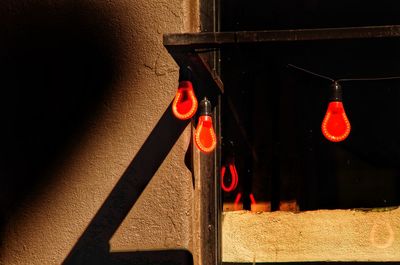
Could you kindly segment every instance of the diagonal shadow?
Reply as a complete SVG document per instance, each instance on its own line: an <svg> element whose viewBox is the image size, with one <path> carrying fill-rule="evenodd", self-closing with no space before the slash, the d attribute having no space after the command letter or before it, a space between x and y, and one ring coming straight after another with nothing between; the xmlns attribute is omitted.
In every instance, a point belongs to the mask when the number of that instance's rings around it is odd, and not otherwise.
<svg viewBox="0 0 400 265"><path fill-rule="evenodd" d="M171 110L171 103L158 122L135 157L85 230L64 261L63 265L88 264L193 264L193 259L191 253L185 250L147 251L124 253L110 253L109 248L109 241L131 209L178 139L190 121L181 121L173 117Z"/></svg>

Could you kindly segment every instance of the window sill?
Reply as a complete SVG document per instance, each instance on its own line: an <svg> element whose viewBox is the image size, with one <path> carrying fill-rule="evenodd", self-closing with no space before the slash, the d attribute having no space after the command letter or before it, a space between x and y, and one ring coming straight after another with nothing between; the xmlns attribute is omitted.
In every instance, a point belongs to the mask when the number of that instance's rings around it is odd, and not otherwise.
<svg viewBox="0 0 400 265"><path fill-rule="evenodd" d="M322 210L297 213L287 212L272 212L256 213L245 211L227 212L223 213L222 222L222 256L223 262L243 262L247 263L260 262L339 261L400 261L400 207L386 211L344 210Z"/></svg>

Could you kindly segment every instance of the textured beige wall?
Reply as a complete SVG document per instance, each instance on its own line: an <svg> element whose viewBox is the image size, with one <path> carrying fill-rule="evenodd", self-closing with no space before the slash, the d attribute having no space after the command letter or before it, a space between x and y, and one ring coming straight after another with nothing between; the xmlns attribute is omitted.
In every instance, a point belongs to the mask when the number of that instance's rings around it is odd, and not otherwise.
<svg viewBox="0 0 400 265"><path fill-rule="evenodd" d="M112 55L116 63L116 77L113 81L110 95L103 102L96 118L90 120L86 131L75 139L75 143L70 152L66 153L52 172L52 182L39 194L32 194L14 214L9 217L5 230L0 260L0 264L60 264L66 257L93 217L138 151L174 97L178 76L178 67L162 45L162 34L170 32L198 31L197 0L166 0L66 1L42 1L41 5L47 10L56 14L67 5L74 5L74 10L78 11L83 8L90 19L92 13L101 14L104 20L92 22L101 24L105 29L112 28L112 34L120 47ZM187 128L172 150L111 240L110 245L112 251L179 248L191 250L193 190L191 173L184 164L184 156L190 140L190 128ZM1 6L9 16L35 5L35 1L12 1L6 6Z"/></svg>
<svg viewBox="0 0 400 265"><path fill-rule="evenodd" d="M287 262L310 261L400 261L400 208L383 211L330 210L311 211L298 213L286 212L276 212L254 213L245 211L227 212L223 214L222 233L222 260L228 262Z"/></svg>

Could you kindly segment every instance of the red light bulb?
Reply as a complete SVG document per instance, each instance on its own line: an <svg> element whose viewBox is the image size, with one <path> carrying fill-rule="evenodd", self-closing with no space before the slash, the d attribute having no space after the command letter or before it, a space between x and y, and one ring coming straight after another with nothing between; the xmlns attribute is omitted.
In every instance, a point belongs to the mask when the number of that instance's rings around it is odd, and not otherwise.
<svg viewBox="0 0 400 265"><path fill-rule="evenodd" d="M192 118L196 112L198 106L198 102L193 89L192 83L189 81L180 81L177 93L174 99L172 106L172 110L176 118L182 120L186 120Z"/></svg>
<svg viewBox="0 0 400 265"><path fill-rule="evenodd" d="M211 114L211 103L206 98L200 102L201 107L201 113L198 122L194 137L194 141L197 147L200 151L204 153L208 153L212 152L215 148L217 143L217 138L213 126Z"/></svg>
<svg viewBox="0 0 400 265"><path fill-rule="evenodd" d="M326 113L322 123L321 128L322 132L326 139L333 142L339 142L345 140L349 135L351 130L351 126L344 109L342 101L342 91L340 86L336 81L333 85L333 95L330 102Z"/></svg>

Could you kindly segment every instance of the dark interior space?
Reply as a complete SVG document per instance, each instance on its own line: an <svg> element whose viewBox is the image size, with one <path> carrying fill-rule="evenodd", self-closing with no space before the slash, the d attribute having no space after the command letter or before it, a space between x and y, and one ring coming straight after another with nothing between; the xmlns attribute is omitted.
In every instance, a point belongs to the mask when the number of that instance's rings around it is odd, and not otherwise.
<svg viewBox="0 0 400 265"><path fill-rule="evenodd" d="M279 42L268 44L244 44L222 50L221 74L225 87L222 117L222 136L225 148L231 141L235 147L223 149L223 161L234 155L239 177L239 187L234 191L223 195L224 201L233 201L238 192L242 192L244 208L251 209L249 196L252 192L256 200L272 202L272 210L278 210L280 201L296 200L302 210L388 207L400 205L400 126L396 121L400 119L400 111L397 106L400 99L400 80L342 82L343 92L343 103L352 128L349 136L344 142L332 143L325 139L321 132L321 124L327 109L330 93L330 81L290 68L286 64L293 64L330 77L334 79L400 76L400 60L399 39L359 39L292 42ZM370 26L400 24L400 18L396 12L400 4L394 1L253 1L223 1L221 5L221 30L227 31Z"/></svg>
<svg viewBox="0 0 400 265"><path fill-rule="evenodd" d="M104 13L97 12L93 6L89 8L77 3L54 5L38 1L27 4L22 1L6 1L0 5L0 74L1 96L0 113L1 117L0 186L0 217L2 223L7 222L7 218L20 207L26 198L32 198L46 189L46 185L51 182L52 172L72 150L78 146L80 137L99 112L103 100L110 91L110 85L114 78L116 67L115 57L118 50L118 42L112 34L114 30L104 23L108 19Z"/></svg>
<svg viewBox="0 0 400 265"><path fill-rule="evenodd" d="M233 0L221 0L220 11L221 31L271 30L276 29L326 28L335 27L350 27L371 26L400 24L400 17L398 16L399 2L390 0L374 1L351 0L353 1L313 0L251 0L247 1Z"/></svg>

